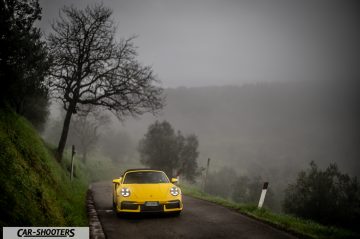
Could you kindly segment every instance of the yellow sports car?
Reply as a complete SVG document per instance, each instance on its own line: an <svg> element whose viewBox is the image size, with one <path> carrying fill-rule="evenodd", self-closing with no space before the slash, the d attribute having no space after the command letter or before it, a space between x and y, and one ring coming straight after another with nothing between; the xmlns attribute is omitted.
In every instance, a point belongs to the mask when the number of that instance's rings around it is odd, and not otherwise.
<svg viewBox="0 0 360 239"><path fill-rule="evenodd" d="M118 214L125 213L158 212L172 213L173 214L179 215L183 208L181 191L180 188L173 184L177 182L177 178L173 178L170 182L164 171L144 169L132 169L124 172L124 174L119 178L113 180L113 205L115 210Z"/></svg>

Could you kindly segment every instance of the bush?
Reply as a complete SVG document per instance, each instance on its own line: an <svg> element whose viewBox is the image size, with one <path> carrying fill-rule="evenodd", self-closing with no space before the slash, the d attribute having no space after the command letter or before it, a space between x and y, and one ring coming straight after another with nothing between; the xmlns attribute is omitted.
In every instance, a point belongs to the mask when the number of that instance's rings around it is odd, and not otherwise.
<svg viewBox="0 0 360 239"><path fill-rule="evenodd" d="M283 205L285 212L293 214L305 218L312 219L325 224L331 224L348 227L356 229L356 225L359 225L360 207L360 185L356 177L352 178L349 175L341 173L336 165L332 164L324 171L319 170L317 166L314 162L310 162L310 168L307 172L301 171L298 176L297 180L295 184L290 184L286 190L285 199Z"/></svg>

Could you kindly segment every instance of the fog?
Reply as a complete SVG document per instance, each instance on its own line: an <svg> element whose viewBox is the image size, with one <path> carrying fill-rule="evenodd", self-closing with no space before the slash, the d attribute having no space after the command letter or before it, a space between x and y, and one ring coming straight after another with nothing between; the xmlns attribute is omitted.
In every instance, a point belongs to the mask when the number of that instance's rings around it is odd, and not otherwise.
<svg viewBox="0 0 360 239"><path fill-rule="evenodd" d="M139 51L139 58L145 64L152 65L164 87L222 85L249 83L255 82L307 80L347 78L360 75L359 60L359 1L309 0L244 0L240 1L228 0L223 1L213 0L188 0L182 1L170 0L144 0L120 1L105 0L101 2L113 10L113 17L118 29L118 38L137 35L136 43ZM45 33L50 32L50 25L58 15L60 9L64 4L82 7L98 1L72 1L68 0L50 1L40 1L43 11L43 16L40 26Z"/></svg>
<svg viewBox="0 0 360 239"><path fill-rule="evenodd" d="M114 120L114 127L127 132L135 143L146 133L147 127L157 119L169 121L177 129L187 133L194 133L199 136L200 148L200 161L204 165L207 158L212 158L213 168L225 166L233 167L238 172L249 172L253 174L261 174L272 175L271 170L278 170L289 173L303 167L313 160L325 166L332 162L337 162L342 169L354 175L359 173L359 168L358 129L359 111L357 110L355 84L331 82L316 83L308 82L299 82L295 83L267 83L254 85L213 87L167 89L167 105L161 115L154 117L150 115L146 115L140 119L130 120L119 124ZM297 169L288 171L293 167Z"/></svg>
<svg viewBox="0 0 360 239"><path fill-rule="evenodd" d="M238 176L260 177L260 181L269 181L276 199L280 201L285 187L296 178L298 172L307 168L310 162L314 161L323 168L335 162L343 172L359 176L360 168L358 82L360 76L359 23L359 4L355 1L288 1L284 0L266 1L164 1L137 1L102 1L114 10L114 19L118 25L119 38L136 34L139 57L144 64L151 65L165 88L166 106L158 116L146 114L138 118L127 118L121 122L108 112L101 112L110 118L110 123L99 127L99 138L90 152L89 162L94 162L95 179L113 177L128 167L142 167L137 150L138 144L150 125L157 120L166 120L183 133L197 135L199 142L199 166L205 167L207 158L211 158L210 173L215 174L228 167ZM71 3L80 7L93 2L51 1L41 1L44 15L41 25L43 32L49 32L49 24L62 5ZM58 129L62 119L58 104L54 103L47 129L43 135L56 145ZM68 146L74 142L70 138Z"/></svg>

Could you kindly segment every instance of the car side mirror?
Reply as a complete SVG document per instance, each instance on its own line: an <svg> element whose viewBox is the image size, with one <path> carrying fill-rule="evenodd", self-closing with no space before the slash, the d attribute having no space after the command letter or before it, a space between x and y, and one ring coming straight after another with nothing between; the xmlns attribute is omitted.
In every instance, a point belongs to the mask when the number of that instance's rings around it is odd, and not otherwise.
<svg viewBox="0 0 360 239"><path fill-rule="evenodd" d="M112 183L119 184L121 183L121 178L117 178L119 179L114 179L113 178Z"/></svg>
<svg viewBox="0 0 360 239"><path fill-rule="evenodd" d="M172 178L171 181L171 183L177 183L178 181L178 179L176 178Z"/></svg>

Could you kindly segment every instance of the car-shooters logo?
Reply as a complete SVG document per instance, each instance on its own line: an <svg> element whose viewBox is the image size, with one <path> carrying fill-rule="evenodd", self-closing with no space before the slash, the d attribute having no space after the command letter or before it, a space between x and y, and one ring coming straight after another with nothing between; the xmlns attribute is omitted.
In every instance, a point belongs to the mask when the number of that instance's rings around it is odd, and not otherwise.
<svg viewBox="0 0 360 239"><path fill-rule="evenodd" d="M32 231L34 230L30 228L28 229L24 228L26 229L19 229L17 233L17 236L20 237L37 237L41 236L62 237L74 237L75 233L74 234L75 229L49 229L51 228L43 229L37 229L36 231Z"/></svg>
<svg viewBox="0 0 360 239"><path fill-rule="evenodd" d="M32 239L42 238L40 239L53 238L61 238L66 239L64 238L81 239L89 239L89 227L3 227L3 238L6 239L33 238Z"/></svg>

